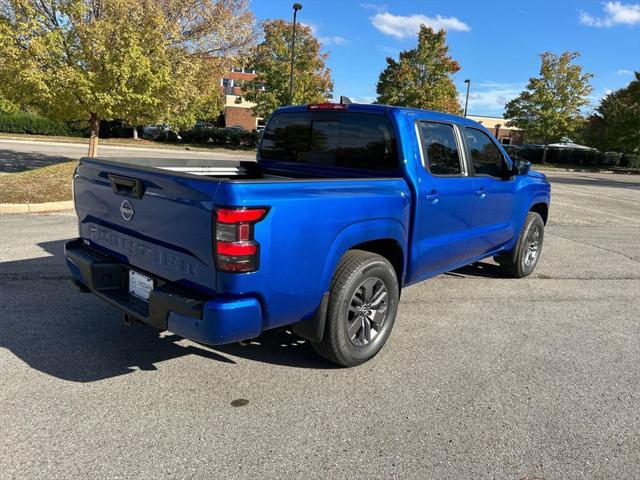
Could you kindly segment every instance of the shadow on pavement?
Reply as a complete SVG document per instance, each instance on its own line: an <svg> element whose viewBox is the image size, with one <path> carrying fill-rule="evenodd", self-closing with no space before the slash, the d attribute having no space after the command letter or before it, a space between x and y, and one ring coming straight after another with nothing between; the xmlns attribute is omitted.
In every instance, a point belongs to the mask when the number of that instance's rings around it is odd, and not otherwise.
<svg viewBox="0 0 640 480"><path fill-rule="evenodd" d="M196 355L213 361L210 368L236 364L230 356L266 363L302 368L326 369L334 367L313 352L310 345L284 328L266 332L258 338L247 342L211 347L185 342L181 337L140 324L129 327L123 323L119 312L92 295L78 292L68 281L63 254L64 240L38 245L52 256L0 263L0 289L2 296L0 307L0 347L7 349L34 369L61 379L78 382L90 382L126 374L136 370L155 370L157 363L187 355Z"/></svg>
<svg viewBox="0 0 640 480"><path fill-rule="evenodd" d="M49 166L58 163L70 161L69 157L57 155L49 155L36 153L18 152L12 150L0 149L0 172L5 173L14 173Z"/></svg>
<svg viewBox="0 0 640 480"><path fill-rule="evenodd" d="M628 175L629 181L598 177L590 177L587 173L580 177L572 176L555 175L549 172L544 172L551 184L563 184L581 186L613 188L630 189L640 189L640 175Z"/></svg>
<svg viewBox="0 0 640 480"><path fill-rule="evenodd" d="M477 262L476 263L462 267L454 271L445 273L446 276L465 277L499 278L508 278L498 265L493 263Z"/></svg>

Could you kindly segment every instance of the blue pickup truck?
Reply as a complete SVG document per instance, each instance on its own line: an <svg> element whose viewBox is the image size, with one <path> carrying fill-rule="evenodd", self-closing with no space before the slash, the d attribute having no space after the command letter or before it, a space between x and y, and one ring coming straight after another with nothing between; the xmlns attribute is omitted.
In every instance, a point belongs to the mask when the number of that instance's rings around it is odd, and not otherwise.
<svg viewBox="0 0 640 480"><path fill-rule="evenodd" d="M75 207L79 220L79 238L66 243L66 259L73 283L119 308L128 320L140 321L207 345L223 344L256 337L265 330L290 325L297 334L309 340L318 353L340 366L354 366L377 355L392 331L402 287L492 256L508 276L525 277L531 273L539 260L549 208L550 187L545 175L530 170L528 162L513 162L484 126L459 116L392 106L329 103L281 108L269 118L254 162L153 160L151 168L126 159L83 158L73 180Z"/></svg>

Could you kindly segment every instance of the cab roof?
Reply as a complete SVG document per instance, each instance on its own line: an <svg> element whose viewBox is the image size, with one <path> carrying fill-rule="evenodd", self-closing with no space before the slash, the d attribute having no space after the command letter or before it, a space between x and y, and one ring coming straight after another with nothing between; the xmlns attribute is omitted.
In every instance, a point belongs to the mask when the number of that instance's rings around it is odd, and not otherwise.
<svg viewBox="0 0 640 480"><path fill-rule="evenodd" d="M452 114L430 110L396 106L375 104L364 104L352 103L348 104L328 103L322 104L300 105L293 106L282 107L275 111L274 114L289 112L302 112L311 110L318 111L343 111L365 113L379 114L398 113L402 115L416 117L426 120L435 120L453 122L464 125L483 128L481 124L464 117Z"/></svg>

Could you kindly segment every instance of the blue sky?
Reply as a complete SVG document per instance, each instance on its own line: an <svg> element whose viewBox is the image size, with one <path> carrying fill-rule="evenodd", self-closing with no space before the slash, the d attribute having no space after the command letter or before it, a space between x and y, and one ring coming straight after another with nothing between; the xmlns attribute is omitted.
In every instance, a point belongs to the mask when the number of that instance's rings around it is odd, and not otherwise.
<svg viewBox="0 0 640 480"><path fill-rule="evenodd" d="M463 68L453 77L460 93L465 90L464 80L469 77L472 81L469 114L502 116L504 103L518 94L531 76L537 75L539 67L538 54L546 50L558 53L567 50L578 50L582 55L579 61L586 71L594 74L592 101L594 106L606 92L625 86L632 78L632 70L640 70L640 3L565 0L495 1L405 0L384 3L344 0L302 0L303 8L298 15L298 20L312 26L325 51L330 53L328 64L332 70L335 96L346 95L358 101L369 102L375 100L378 75L385 65L385 57L398 55L399 51L414 47L417 42L415 33L421 22L446 29L451 54ZM259 21L268 18L291 18L293 1L275 0L251 0L251 7Z"/></svg>

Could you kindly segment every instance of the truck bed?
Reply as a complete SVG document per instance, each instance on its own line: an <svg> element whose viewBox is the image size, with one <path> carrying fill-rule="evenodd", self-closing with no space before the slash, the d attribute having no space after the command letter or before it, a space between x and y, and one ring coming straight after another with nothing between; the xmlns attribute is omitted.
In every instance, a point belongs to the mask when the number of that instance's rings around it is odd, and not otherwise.
<svg viewBox="0 0 640 480"><path fill-rule="evenodd" d="M294 296L294 287L278 284L292 279L314 283L313 294L317 297L320 285L326 283L325 263L313 259L325 259L340 233L360 222L392 216L405 237L409 219L410 195L406 182L400 178L303 178L299 172L264 171L255 161L228 161L120 159L83 158L75 172L74 195L79 222L79 236L96 252L116 259L144 273L183 288L205 295L258 291L260 281L273 293ZM237 276L217 272L213 255L216 206L257 206L264 205L270 207L269 216L255 227L256 240L261 244L260 272ZM140 190L125 188L119 192L114 182L123 184L129 181L137 182ZM126 221L122 213L130 207L133 211L132 218ZM298 289L297 298L305 297Z"/></svg>

